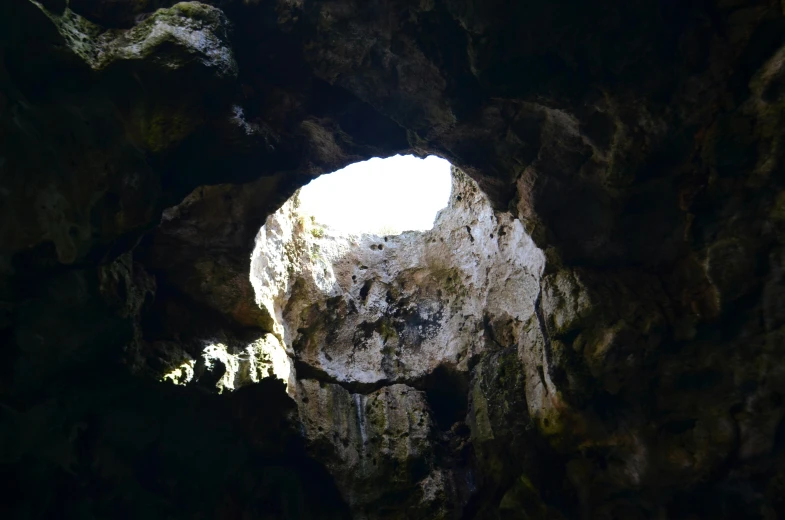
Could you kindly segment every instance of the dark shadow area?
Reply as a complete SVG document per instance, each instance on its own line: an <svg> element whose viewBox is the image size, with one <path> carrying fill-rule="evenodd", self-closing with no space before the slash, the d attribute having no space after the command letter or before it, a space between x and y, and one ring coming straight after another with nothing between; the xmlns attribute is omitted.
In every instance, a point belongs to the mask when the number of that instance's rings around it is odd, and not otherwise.
<svg viewBox="0 0 785 520"><path fill-rule="evenodd" d="M426 397L434 418L441 430L448 430L455 422L464 422L468 407L468 383L467 376L456 371L445 365L440 365L425 378L425 387Z"/></svg>
<svg viewBox="0 0 785 520"><path fill-rule="evenodd" d="M294 520L307 519L349 519L349 514L326 470L306 455L302 440L288 418L294 406L280 381L269 379L221 398L194 387L184 388L131 378L120 371L106 370L91 380L71 383L63 393L28 410L5 407L0 414L4 463L0 469L4 485L0 494L5 518L120 519L232 519L261 518ZM52 449L36 449L43 443Z"/></svg>

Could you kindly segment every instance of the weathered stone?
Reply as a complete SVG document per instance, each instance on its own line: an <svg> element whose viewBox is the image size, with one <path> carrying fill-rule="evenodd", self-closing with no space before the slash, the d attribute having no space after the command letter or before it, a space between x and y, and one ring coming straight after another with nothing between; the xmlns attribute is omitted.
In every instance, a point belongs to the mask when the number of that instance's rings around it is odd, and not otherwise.
<svg viewBox="0 0 785 520"><path fill-rule="evenodd" d="M467 372L475 357L486 349L485 320L507 325L509 341L517 342L521 325L532 316L544 257L523 230L520 221L496 214L475 183L457 171L449 206L439 214L431 232L407 232L397 236L342 236L297 213L297 200L286 203L260 230L252 265L252 278L260 305L278 320L275 332L285 339L288 351L296 360L342 383L372 385L382 382L419 382L442 364Z"/></svg>
<svg viewBox="0 0 785 520"><path fill-rule="evenodd" d="M404 518L414 515L425 518L448 518L452 510L447 482L450 478L443 469L435 468L432 425L427 403L424 393L400 384L388 386L366 395L349 392L340 386L306 379L297 382L296 392L300 417L313 455L325 464L335 478L336 484L353 512L353 518ZM402 497L400 501L390 501L391 496Z"/></svg>
<svg viewBox="0 0 785 520"><path fill-rule="evenodd" d="M513 379L520 370L516 351L522 325L533 316L544 257L523 230L520 222L495 213L477 185L456 169L449 205L440 212L430 232L405 232L397 236L342 235L299 213L296 196L268 219L257 238L251 274L260 306L275 318L274 332L285 341L287 353L294 359L293 374L300 382L289 388L299 407L309 445L316 458L334 461L327 464L357 518L397 518L399 513L386 512L405 486L409 497L404 510L422 517L443 518L462 507L471 489L460 489L465 470L456 473L448 462L463 455L460 448L434 461L435 439L444 434L460 447L459 431L468 411L468 382L473 365L489 350L512 350L506 377ZM367 461L367 438L396 439L395 429L409 430L411 417L390 412L380 424L365 419L367 402L389 401L387 389L407 389L418 401L385 405L419 413L425 423L416 445L407 432L407 448L389 460ZM391 468L411 466L410 458L421 458L424 474L390 478ZM324 453L326 439L332 441L334 454ZM315 380L320 382L321 393L333 397L315 396Z"/></svg>
<svg viewBox="0 0 785 520"><path fill-rule="evenodd" d="M348 394L384 392L394 380L420 385L417 404L449 403L442 415L430 409L433 462L422 487L395 481L402 495L373 502L414 518L450 515L471 518L776 518L785 515L785 451L783 447L783 174L783 9L780 1L587 2L419 1L383 0L154 2L114 0L0 1L0 344L5 355L0 377L3 502L11 517L338 518L351 515L300 436L295 408L272 377L215 397L218 372L205 369L201 386L178 388L155 381L181 356L200 358L206 339L240 350L272 333L313 368L310 378L325 378ZM477 247L488 242L474 231L517 220L547 261L542 280L529 285L496 253L497 273L445 283L483 263L469 253L438 280L431 268L454 250L466 252L469 234L456 226L449 246L430 245L437 258L417 254L423 286L401 290L443 309L440 328L454 331L463 310L474 332L470 345L448 345L440 365L435 342L424 341L424 357L393 352L381 369L379 348L402 333L382 319L386 292L372 282L365 297L378 306L363 311L369 337L355 367L325 335L275 329L284 317L255 308L249 273L255 234L264 220L308 179L358 160L404 152L441 154L478 182L496 214L469 224ZM337 279L340 299L289 315L321 330L362 324L342 317L363 290ZM364 484L345 479L341 495L367 506ZM360 260L377 275L382 251L366 249ZM483 304L466 305L445 292L464 287ZM471 435L454 420L466 408ZM468 399L446 399L436 387Z"/></svg>

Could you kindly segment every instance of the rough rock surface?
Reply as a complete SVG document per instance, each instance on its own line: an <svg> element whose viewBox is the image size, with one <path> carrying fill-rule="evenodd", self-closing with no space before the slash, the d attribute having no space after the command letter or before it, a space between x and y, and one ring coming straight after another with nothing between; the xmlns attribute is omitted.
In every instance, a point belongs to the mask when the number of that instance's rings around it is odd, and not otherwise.
<svg viewBox="0 0 785 520"><path fill-rule="evenodd" d="M521 325L532 319L545 257L523 230L522 223L506 214L497 214L474 182L457 170L449 205L438 214L432 230L391 236L361 235L342 235L298 213L296 196L269 218L257 237L251 273L259 304L276 318L276 327L293 359L338 383L359 387L420 381L440 366L465 372L491 340L514 346L521 334ZM495 329L498 337L486 338L486 328Z"/></svg>
<svg viewBox="0 0 785 520"><path fill-rule="evenodd" d="M243 348L274 332L274 318L256 306L248 279L254 237L265 219L310 178L365 158L407 152L440 154L474 179L499 213L518 219L546 259L533 314L516 339L478 357L468 382L470 443L460 469L471 469L477 488L460 514L467 518L776 518L785 516L785 380L783 373L785 195L783 131L785 12L777 0L596 1L412 0L218 0L178 3L162 0L8 0L0 3L0 349L0 458L4 509L14 518L340 518L350 514L333 478L302 441L298 416L280 385L268 380L216 397L215 380L182 388L157 381L172 366L172 351L198 357L206 339ZM505 326L492 326L492 336L506 337ZM339 365L318 364L335 376Z"/></svg>
<svg viewBox="0 0 785 520"><path fill-rule="evenodd" d="M545 257L523 230L521 222L503 213L497 214L475 183L455 168L449 205L438 214L432 230L391 236L343 235L298 212L296 195L268 219L257 238L251 274L260 306L275 318L275 329L293 362L291 394L297 402L306 435L315 457L326 462L357 518L403 518L413 513L422 518L447 518L464 506L473 490L467 482L469 466L456 473L449 465L463 453L435 456L442 436L466 443L454 433L465 431L470 371L482 354L506 348L517 349L525 327L533 322ZM402 491L408 493L407 503L388 511Z"/></svg>
<svg viewBox="0 0 785 520"><path fill-rule="evenodd" d="M404 518L410 515L425 518L449 518L460 504L450 486L453 475L435 466L436 451L433 445L433 427L424 393L406 385L394 384L367 394L352 393L339 385L304 379L297 382L296 391L301 420L311 453L328 468L344 498L351 508L353 518Z"/></svg>

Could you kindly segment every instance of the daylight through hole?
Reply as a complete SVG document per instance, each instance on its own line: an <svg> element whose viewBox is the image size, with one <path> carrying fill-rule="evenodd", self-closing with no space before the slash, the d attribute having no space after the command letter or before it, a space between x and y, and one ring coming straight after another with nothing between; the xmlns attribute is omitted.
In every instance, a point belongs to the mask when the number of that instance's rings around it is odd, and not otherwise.
<svg viewBox="0 0 785 520"><path fill-rule="evenodd" d="M396 235L406 231L424 231L432 228L437 212L446 206L450 193L451 183L450 162L435 156L421 159L411 155L404 156L399 155L383 159L377 158L354 164L328 175L323 175L301 189L299 193L299 213L304 216L313 217L315 221L337 232L354 233L369 233L381 235Z"/></svg>

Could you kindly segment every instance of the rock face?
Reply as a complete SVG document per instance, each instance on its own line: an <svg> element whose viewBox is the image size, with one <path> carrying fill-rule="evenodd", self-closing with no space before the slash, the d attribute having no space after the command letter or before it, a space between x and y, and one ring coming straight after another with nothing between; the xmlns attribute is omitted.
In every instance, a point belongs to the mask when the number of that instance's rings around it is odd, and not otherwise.
<svg viewBox="0 0 785 520"><path fill-rule="evenodd" d="M523 230L522 223L506 214L497 214L474 182L456 169L449 206L440 212L430 232L408 232L394 236L343 236L298 213L296 196L268 219L257 238L251 273L259 304L276 317L277 328L292 358L338 383L360 387L418 381L441 366L465 372L490 341L516 345L521 326L533 316L545 257ZM486 338L485 330L496 327L496 337Z"/></svg>
<svg viewBox="0 0 785 520"><path fill-rule="evenodd" d="M343 518L360 515L477 518L777 518L785 516L784 347L785 176L783 61L785 13L777 0L662 1L344 0L216 0L178 3L167 0L11 0L0 2L0 349L0 460L3 508L11 518ZM373 276L346 262L331 279L304 275L300 299L322 301L313 308L257 305L249 275L255 236L266 219L309 179L352 162L403 153L440 154L474 180L489 200L496 224L520 222L521 229L491 240L483 208L450 238L449 251L465 251L469 233L502 272L483 274L470 253L440 283L426 276L443 258L427 256L442 246L370 243L356 256ZM297 376L290 384L296 406L272 377L218 396L217 387L264 375L238 356L252 345L277 343L289 349ZM504 264L502 242L529 236L545 259L541 275L494 286L529 260ZM452 403L466 395L465 429L439 417L437 401ZM358 421L335 426L340 443L318 431L331 407ZM174 387L159 380L191 358L195 384ZM399 271L385 272L380 253L405 250L424 263L415 268L398 255ZM420 356L414 356L413 316L427 317ZM329 342L328 333L363 324L356 341ZM436 356L437 340L458 332L461 339ZM396 279L421 272L417 286L395 286ZM376 428L379 448L363 448ZM391 460L411 460L413 465L393 468ZM403 416L400 405L423 413Z"/></svg>
<svg viewBox="0 0 785 520"><path fill-rule="evenodd" d="M467 455L461 452L437 454L439 441L465 447L467 436L468 387L472 369L487 353L508 349L517 352L527 326L534 324L544 258L518 220L492 210L490 203L472 180L456 169L449 206L440 212L432 230L392 236L343 236L298 213L296 196L269 218L257 237L251 274L260 305L276 318L275 328L293 362L290 393L298 404L305 433L316 459L324 460L357 518L401 518L413 514L425 518L448 518L463 508L474 489L465 480L473 478L466 463L456 471L456 462ZM406 505L396 503L394 496L408 496Z"/></svg>

